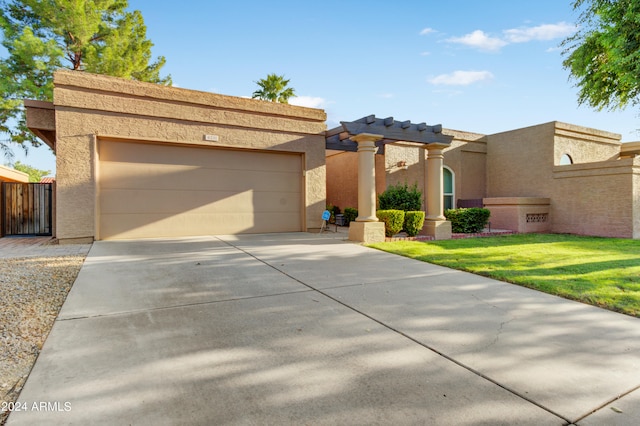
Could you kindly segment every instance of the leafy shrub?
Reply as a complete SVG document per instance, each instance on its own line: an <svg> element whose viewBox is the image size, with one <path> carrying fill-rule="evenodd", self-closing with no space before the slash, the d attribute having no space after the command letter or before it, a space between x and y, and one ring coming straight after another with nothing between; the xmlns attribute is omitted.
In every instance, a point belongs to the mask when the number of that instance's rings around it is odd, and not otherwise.
<svg viewBox="0 0 640 426"><path fill-rule="evenodd" d="M405 212L401 210L395 210L391 209L389 210L378 210L376 214L379 220L385 222L385 235L389 237L393 236L401 231L404 223Z"/></svg>
<svg viewBox="0 0 640 426"><path fill-rule="evenodd" d="M474 233L479 232L487 225L490 215L490 211L485 208L461 208L459 209L451 209L445 210L444 214L447 220L451 221L452 227L452 232L457 233Z"/></svg>
<svg viewBox="0 0 640 426"><path fill-rule="evenodd" d="M344 210L344 216L346 220L346 221L347 226L351 221L353 221L357 218L358 214L358 210L355 208L350 207L346 207Z"/></svg>
<svg viewBox="0 0 640 426"><path fill-rule="evenodd" d="M400 184L389 186L378 198L380 210L388 210L393 209L405 211L416 211L421 209L422 203L422 192L418 190L416 183L410 188L405 182L404 186Z"/></svg>
<svg viewBox="0 0 640 426"><path fill-rule="evenodd" d="M418 234L424 225L425 215L425 211L406 211L405 214L404 225L404 229L408 235L413 237Z"/></svg>

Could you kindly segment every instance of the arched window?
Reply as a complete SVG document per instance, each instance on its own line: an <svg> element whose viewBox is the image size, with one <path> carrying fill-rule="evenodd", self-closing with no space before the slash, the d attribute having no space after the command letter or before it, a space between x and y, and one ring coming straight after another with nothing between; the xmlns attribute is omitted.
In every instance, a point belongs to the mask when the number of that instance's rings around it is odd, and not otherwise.
<svg viewBox="0 0 640 426"><path fill-rule="evenodd" d="M567 154L565 154L561 157L559 165L569 165L573 164L573 160L571 156Z"/></svg>
<svg viewBox="0 0 640 426"><path fill-rule="evenodd" d="M443 166L443 206L444 210L453 209L455 206L454 199L455 201L454 187L455 189L454 175L453 171L447 166Z"/></svg>

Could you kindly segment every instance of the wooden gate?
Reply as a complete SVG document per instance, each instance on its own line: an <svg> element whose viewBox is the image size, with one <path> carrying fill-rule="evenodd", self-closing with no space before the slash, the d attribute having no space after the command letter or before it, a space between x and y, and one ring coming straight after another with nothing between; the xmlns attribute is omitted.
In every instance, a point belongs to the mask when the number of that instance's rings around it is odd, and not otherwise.
<svg viewBox="0 0 640 426"><path fill-rule="evenodd" d="M4 235L36 235L47 236L52 235L52 200L53 184L2 182L2 222Z"/></svg>

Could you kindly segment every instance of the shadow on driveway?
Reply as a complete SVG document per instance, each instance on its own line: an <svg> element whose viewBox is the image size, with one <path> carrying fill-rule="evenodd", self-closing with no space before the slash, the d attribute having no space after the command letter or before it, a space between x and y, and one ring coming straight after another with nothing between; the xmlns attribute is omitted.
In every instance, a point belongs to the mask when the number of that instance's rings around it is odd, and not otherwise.
<svg viewBox="0 0 640 426"><path fill-rule="evenodd" d="M86 261L19 399L30 409L12 413L8 424L293 424L543 424L640 422L637 388L640 384L640 320L504 283L311 234L297 233L94 243ZM34 410L33 402L49 402L51 410ZM604 406L613 401L616 411Z"/></svg>

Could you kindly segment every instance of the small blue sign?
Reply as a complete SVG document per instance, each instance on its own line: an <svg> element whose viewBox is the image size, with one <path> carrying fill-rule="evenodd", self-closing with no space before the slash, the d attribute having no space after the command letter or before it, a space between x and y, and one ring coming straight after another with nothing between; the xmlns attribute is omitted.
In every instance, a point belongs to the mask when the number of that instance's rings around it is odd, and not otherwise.
<svg viewBox="0 0 640 426"><path fill-rule="evenodd" d="M327 210L325 210L322 215L322 219L326 221L330 219L331 215L331 213Z"/></svg>

